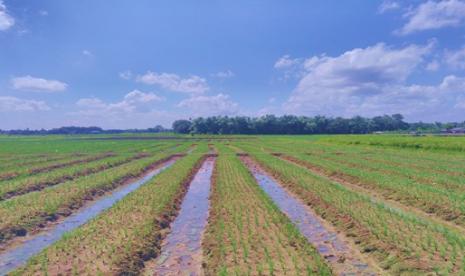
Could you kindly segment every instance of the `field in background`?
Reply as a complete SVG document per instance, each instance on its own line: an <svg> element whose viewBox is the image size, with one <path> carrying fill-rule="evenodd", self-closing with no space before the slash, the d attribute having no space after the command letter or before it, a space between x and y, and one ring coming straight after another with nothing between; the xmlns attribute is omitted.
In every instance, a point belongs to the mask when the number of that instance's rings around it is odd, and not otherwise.
<svg viewBox="0 0 465 276"><path fill-rule="evenodd" d="M250 170L252 163L272 178L316 217L324 227L336 233L349 249L357 253L364 266L377 273L400 275L406 274L459 275L465 272L465 137L419 137L388 135L280 136L202 136L128 135L0 137L0 263L2 254L40 234L91 204L168 162L174 163L93 219L71 231L30 259L26 265L16 269L14 273L23 274L87 273L91 274L150 273L146 268L159 259L163 242L170 230L170 224L177 215L189 184L208 155L216 158L212 181L209 218L202 243L202 270L209 275L256 275L337 274L341 268L317 246L308 241L303 233L257 183Z"/></svg>

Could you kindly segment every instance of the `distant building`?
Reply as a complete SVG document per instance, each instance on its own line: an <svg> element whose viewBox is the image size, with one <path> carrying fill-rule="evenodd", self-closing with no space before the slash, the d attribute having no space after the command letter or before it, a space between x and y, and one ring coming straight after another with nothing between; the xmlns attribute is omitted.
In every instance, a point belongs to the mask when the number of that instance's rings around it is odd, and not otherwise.
<svg viewBox="0 0 465 276"><path fill-rule="evenodd" d="M454 127L456 128L446 129L442 129L440 132L443 134L465 134L465 128L463 127Z"/></svg>
<svg viewBox="0 0 465 276"><path fill-rule="evenodd" d="M461 127L458 127L450 129L450 133L455 134L465 134L465 128Z"/></svg>

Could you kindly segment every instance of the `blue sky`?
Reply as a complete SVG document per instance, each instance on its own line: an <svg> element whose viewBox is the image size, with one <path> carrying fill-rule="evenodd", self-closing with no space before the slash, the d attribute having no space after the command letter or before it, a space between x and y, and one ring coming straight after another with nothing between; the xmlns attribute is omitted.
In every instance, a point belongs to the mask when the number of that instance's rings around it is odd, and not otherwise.
<svg viewBox="0 0 465 276"><path fill-rule="evenodd" d="M49 128L67 125L95 125L107 128L143 128L161 124L168 127L174 119L215 115L240 115L257 116L268 114L324 115L350 117L356 115L368 116L403 113L408 121L463 121L465 112L465 0L395 1L350 0L290 1L259 0L253 1L218 1L86 0L75 1L45 0L0 0L0 128Z"/></svg>

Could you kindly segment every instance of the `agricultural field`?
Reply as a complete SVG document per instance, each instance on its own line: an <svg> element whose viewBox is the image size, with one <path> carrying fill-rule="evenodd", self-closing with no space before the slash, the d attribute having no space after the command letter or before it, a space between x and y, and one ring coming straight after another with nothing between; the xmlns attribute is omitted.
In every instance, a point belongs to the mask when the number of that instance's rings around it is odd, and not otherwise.
<svg viewBox="0 0 465 276"><path fill-rule="evenodd" d="M465 137L415 137L388 135L282 136L170 136L125 134L114 136L106 135L22 137L0 136L0 275L465 275Z"/></svg>

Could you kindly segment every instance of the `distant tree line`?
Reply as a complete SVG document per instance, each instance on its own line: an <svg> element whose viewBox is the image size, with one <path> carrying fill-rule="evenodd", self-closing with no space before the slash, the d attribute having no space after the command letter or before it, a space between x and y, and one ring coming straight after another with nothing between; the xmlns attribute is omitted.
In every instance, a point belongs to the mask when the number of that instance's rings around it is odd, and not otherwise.
<svg viewBox="0 0 465 276"><path fill-rule="evenodd" d="M28 129L8 130L0 130L0 134L17 135L45 135L54 134L58 135L91 134L147 133L173 132L184 134L363 134L381 131L408 132L431 132L433 133L456 128L465 128L465 122L456 123L458 122L444 123L440 122L430 123L419 122L411 123L405 122L402 114L395 114L391 115L386 115L369 118L357 116L351 118L316 116L312 117L288 115L280 116L268 115L257 117L238 116L234 117L223 116L201 117L190 120L176 120L172 125L172 129L168 129L158 125L152 128L142 129L103 129L99 127L80 127L72 126L49 129L32 130Z"/></svg>
<svg viewBox="0 0 465 276"><path fill-rule="evenodd" d="M402 132L411 131L421 131L438 132L445 129L465 126L465 123L408 123L404 121L404 117L400 114L394 114L392 115L386 115L369 118L358 116L350 118L334 117L316 116L312 117L288 115L281 116L267 115L259 117L253 117L241 116L231 117L225 116L201 117L190 120L178 120L173 123L172 127L174 132L185 134L189 133L194 134L363 134L381 131L398 131Z"/></svg>
<svg viewBox="0 0 465 276"><path fill-rule="evenodd" d="M17 135L49 135L53 134L58 135L95 134L106 134L131 133L152 133L169 132L173 130L167 129L160 125L158 125L153 128L141 129L111 129L105 130L99 127L78 127L74 126L55 128L48 130L43 129L37 130L24 129L12 130L0 130L0 134Z"/></svg>

